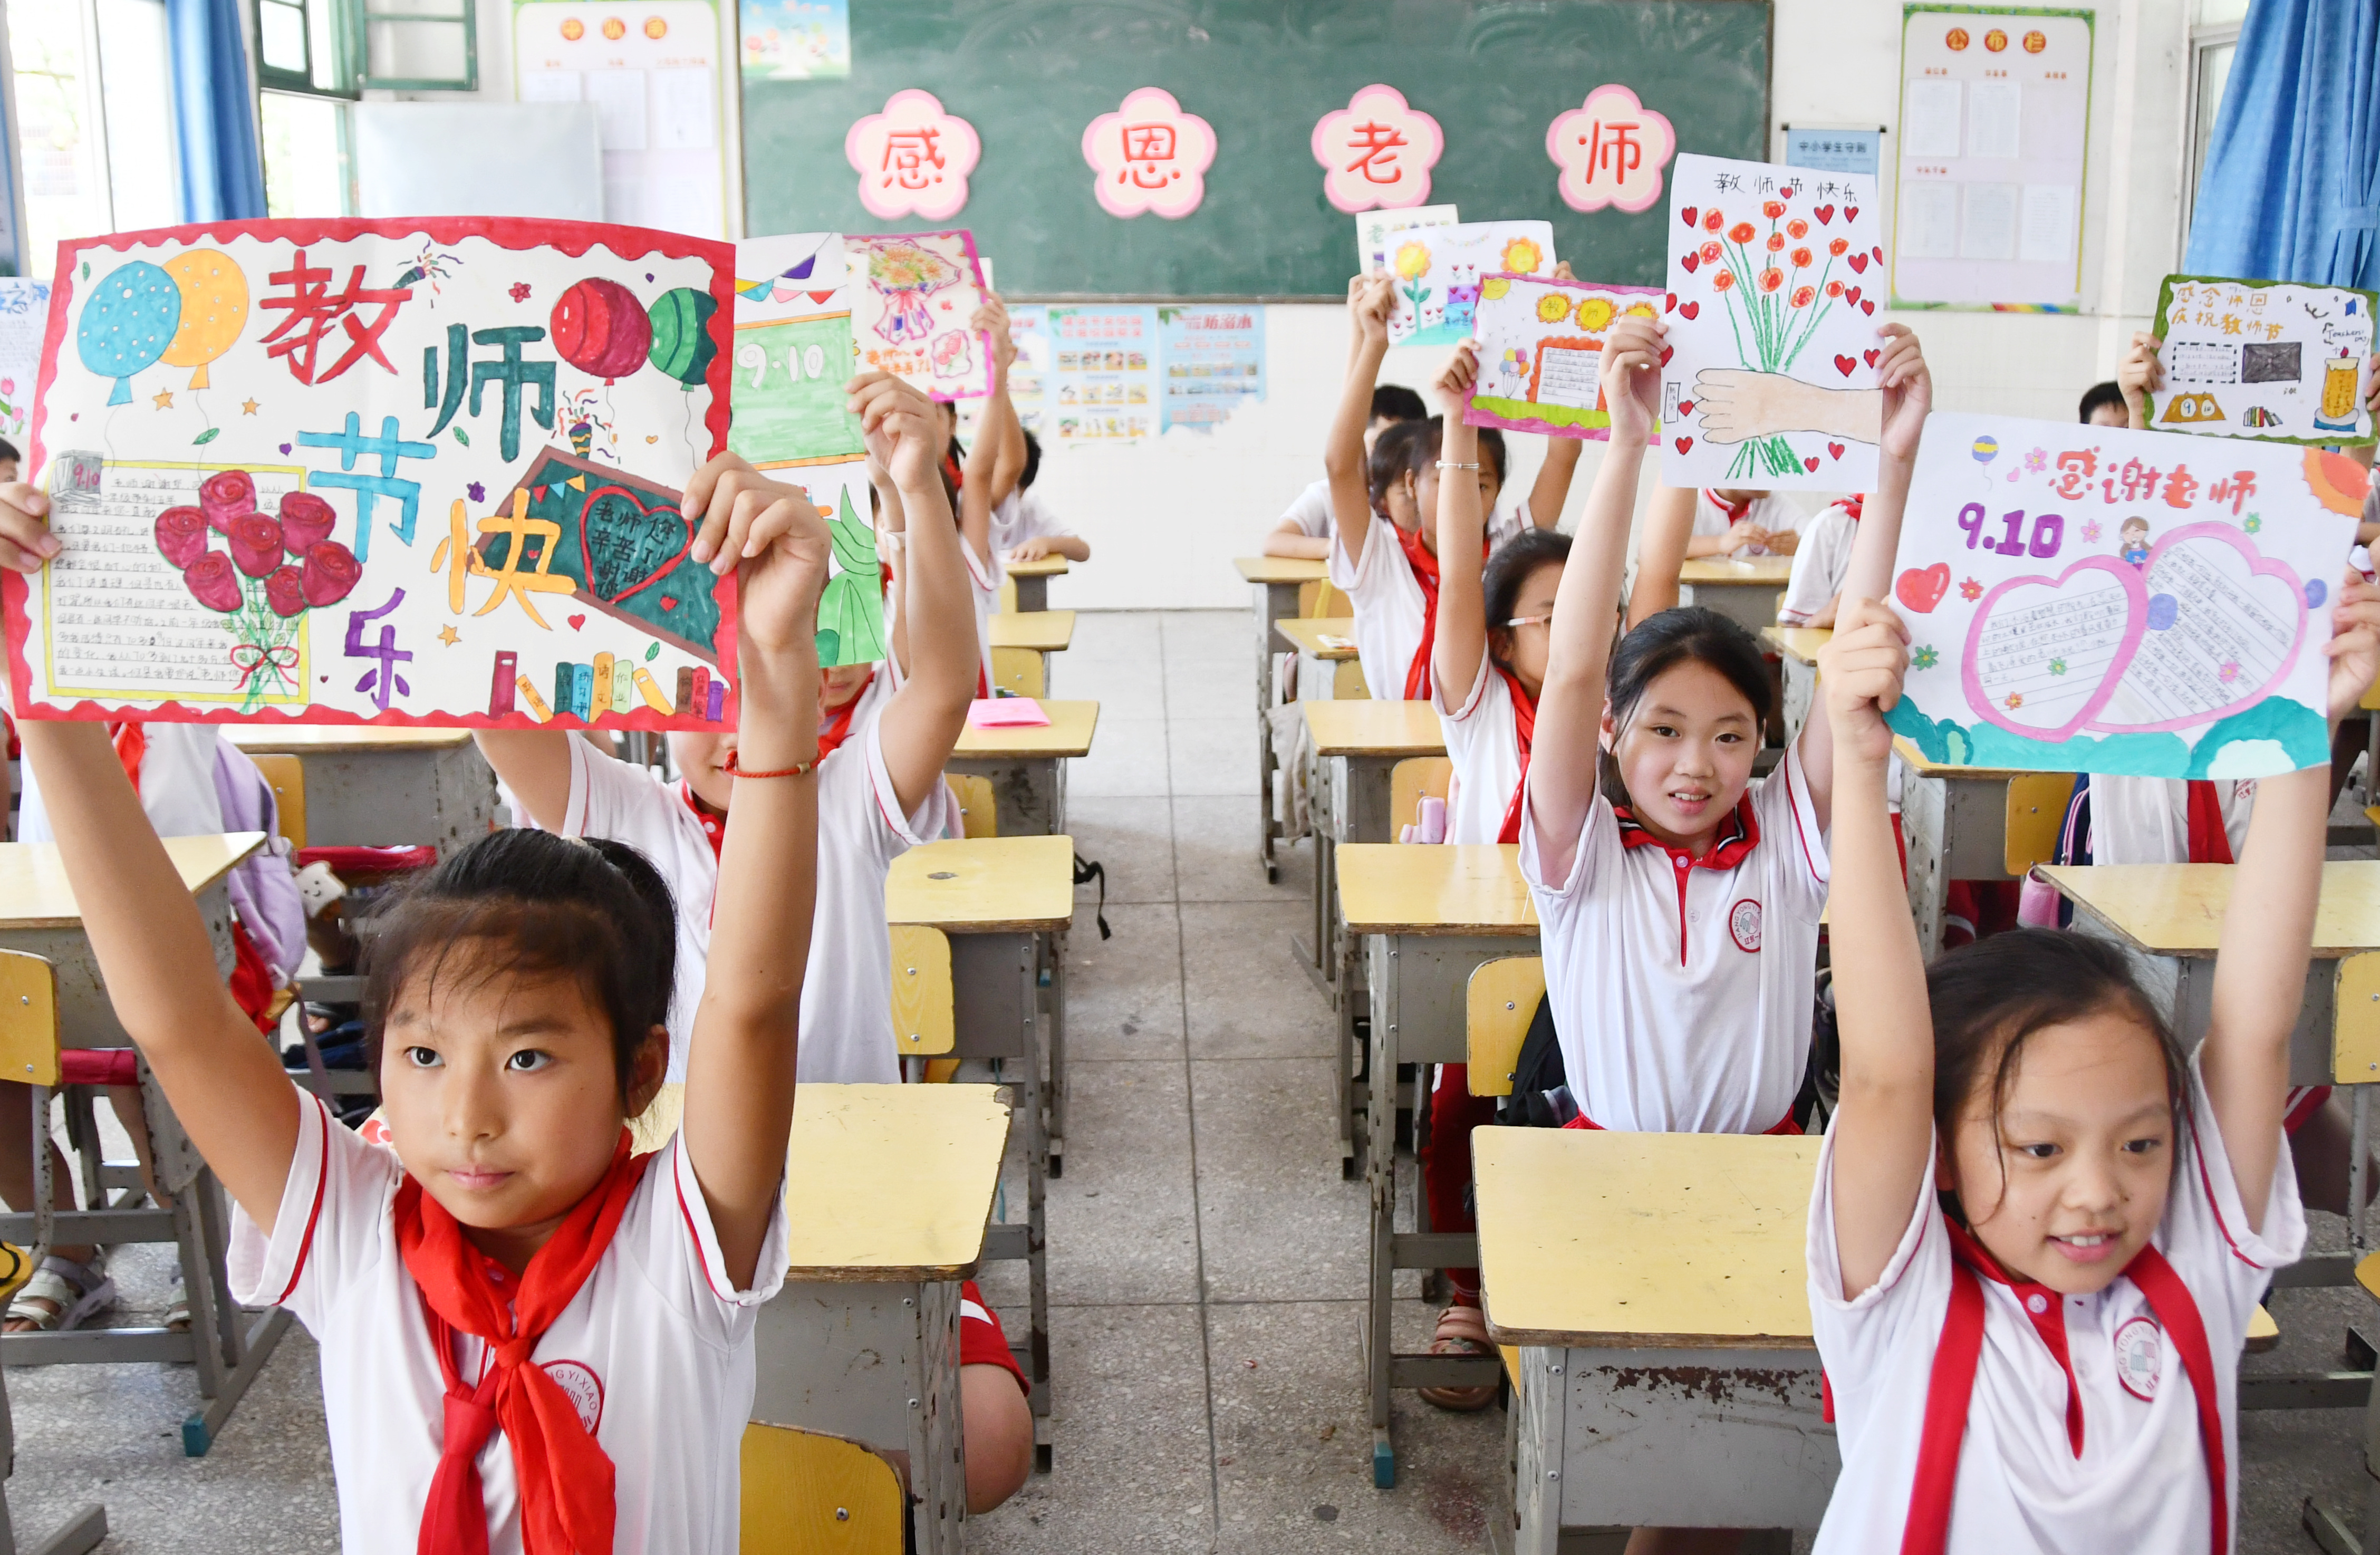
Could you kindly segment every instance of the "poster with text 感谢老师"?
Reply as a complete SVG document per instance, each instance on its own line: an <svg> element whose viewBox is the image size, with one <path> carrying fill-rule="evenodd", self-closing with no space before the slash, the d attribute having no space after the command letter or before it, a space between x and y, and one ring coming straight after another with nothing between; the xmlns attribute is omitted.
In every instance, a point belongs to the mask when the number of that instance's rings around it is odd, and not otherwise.
<svg viewBox="0 0 2380 1555"><path fill-rule="evenodd" d="M1873 178L1687 153L1672 164L1666 310L1670 356L1662 373L1663 482L1676 487L1865 489L1873 484L1880 415L1878 322L1883 259Z"/></svg>
<svg viewBox="0 0 2380 1555"><path fill-rule="evenodd" d="M2255 778L2327 762L2325 646L2368 478L2353 459L2311 447L2212 443L2159 432L1938 412L1927 420L1894 566L1893 603L1910 630L1906 692L1888 720L1932 760L1997 768L2197 779Z"/></svg>
<svg viewBox="0 0 2380 1555"><path fill-rule="evenodd" d="M546 723L656 729L734 724L735 583L693 562L681 493L690 474L723 444L733 252L727 245L640 229L566 223L461 219L224 223L62 244L43 351L31 474L47 491L62 553L39 574L1 579L15 707L21 716L531 726Z"/></svg>
<svg viewBox="0 0 2380 1555"><path fill-rule="evenodd" d="M2357 288L2170 275L2161 285L2156 312L2162 386L2145 396L2148 424L2155 430L2288 443L2350 444L2375 441L2368 398L2373 387L2374 309L2380 294Z"/></svg>
<svg viewBox="0 0 2380 1555"><path fill-rule="evenodd" d="M1498 274L1485 278L1474 332L1478 344L1478 379L1464 415L1467 424L1585 440L1608 441L1609 418L1598 390L1603 345L1609 327L1622 317L1658 318L1663 294L1656 288L1597 285L1552 278Z"/></svg>

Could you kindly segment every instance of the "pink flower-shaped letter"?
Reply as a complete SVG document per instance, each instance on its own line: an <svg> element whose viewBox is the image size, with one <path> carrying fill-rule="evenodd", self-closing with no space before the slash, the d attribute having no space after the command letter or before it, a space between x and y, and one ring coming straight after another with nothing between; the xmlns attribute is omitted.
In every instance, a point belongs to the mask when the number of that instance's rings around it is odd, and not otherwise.
<svg viewBox="0 0 2380 1555"><path fill-rule="evenodd" d="M1172 94L1159 88L1141 88L1125 96L1120 112L1100 115L1086 128L1082 140L1083 154L1094 172L1098 202L1113 216L1131 217L1148 212L1177 220L1196 209L1204 198L1204 174L1214 159L1217 142L1208 120L1184 111Z"/></svg>
<svg viewBox="0 0 2380 1555"><path fill-rule="evenodd" d="M1572 210L1591 211L1611 206L1631 213L1646 210L1661 196L1663 171L1676 149L1675 134L1667 116L1643 106L1633 90L1608 83L1590 91L1581 108L1560 114L1548 128L1546 145L1549 156L1561 170L1558 186L1562 198Z"/></svg>
<svg viewBox="0 0 2380 1555"><path fill-rule="evenodd" d="M892 94L882 113L858 119L846 134L845 155L859 176L859 199L871 215L886 219L913 214L929 222L941 222L953 216L967 203L968 177L979 160L980 140L969 122L946 112L935 95L910 88Z"/></svg>
<svg viewBox="0 0 2380 1555"><path fill-rule="evenodd" d="M1398 209L1420 205L1428 200L1431 170L1443 150L1443 137L1436 118L1410 107L1400 91L1376 83L1357 91L1345 109L1326 114L1317 124L1310 141L1314 156L1326 171L1325 192L1334 208L1351 213L1375 208Z"/></svg>

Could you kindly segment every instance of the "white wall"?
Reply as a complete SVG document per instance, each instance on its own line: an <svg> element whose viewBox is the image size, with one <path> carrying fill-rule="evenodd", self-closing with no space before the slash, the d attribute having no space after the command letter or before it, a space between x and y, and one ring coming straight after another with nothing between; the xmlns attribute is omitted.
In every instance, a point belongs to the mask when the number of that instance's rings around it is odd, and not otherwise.
<svg viewBox="0 0 2380 1555"><path fill-rule="evenodd" d="M1894 313L1924 336L1942 408L1987 409L2058 421L2073 418L2082 390L2112 373L2131 332L2146 325L2159 279L2178 263L2186 0L2069 0L2097 14L2084 222L2085 312L2068 316L1937 311ZM1319 474L1319 453L1345 356L1343 310L1332 305L1279 305L1267 309L1267 397L1208 433L1178 429L1136 449L1071 449L1046 458L1039 480L1047 501L1090 541L1095 560L1050 586L1050 603L1068 608L1244 607L1248 597L1229 559L1254 553L1289 499ZM1772 124L1897 125L1901 10L1888 0L1775 0ZM1421 387L1439 364L1428 352L1391 351L1382 379ZM1536 439L1512 436L1516 480L1526 484L1540 456ZM1569 511L1574 516L1598 459L1599 444L1589 443ZM1884 139L1888 223L1895 137ZM1782 156L1783 134L1775 130L1771 154Z"/></svg>

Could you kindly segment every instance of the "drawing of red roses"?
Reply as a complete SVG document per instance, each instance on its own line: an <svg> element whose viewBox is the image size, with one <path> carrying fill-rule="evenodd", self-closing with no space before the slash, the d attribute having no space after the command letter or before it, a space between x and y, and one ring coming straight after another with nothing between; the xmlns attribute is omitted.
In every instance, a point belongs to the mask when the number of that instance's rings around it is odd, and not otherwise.
<svg viewBox="0 0 2380 1555"><path fill-rule="evenodd" d="M360 565L350 550L337 541L322 541L308 549L303 564L304 594L310 605L327 606L344 599L356 586L360 577Z"/></svg>

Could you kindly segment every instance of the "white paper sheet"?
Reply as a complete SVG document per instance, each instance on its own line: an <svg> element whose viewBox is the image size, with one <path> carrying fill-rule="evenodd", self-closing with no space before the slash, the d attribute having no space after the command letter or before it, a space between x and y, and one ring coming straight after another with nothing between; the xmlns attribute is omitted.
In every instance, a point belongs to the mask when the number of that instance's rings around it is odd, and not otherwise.
<svg viewBox="0 0 2380 1555"><path fill-rule="evenodd" d="M674 67L651 70L651 146L657 150L707 150L716 142L716 121L712 71L707 67Z"/></svg>
<svg viewBox="0 0 2380 1555"><path fill-rule="evenodd" d="M1962 95L1961 82L1922 79L1909 82L1902 128L1904 155L1913 157L1950 159L1961 153L1961 114Z"/></svg>
<svg viewBox="0 0 2380 1555"><path fill-rule="evenodd" d="M1973 83L1968 96L1968 119L1965 153L1968 157L2014 160L2020 153L2024 90L2021 82L2010 80L1986 80Z"/></svg>
<svg viewBox="0 0 2380 1555"><path fill-rule="evenodd" d="M647 72L639 69L592 70L585 73L586 99L598 104L602 147L606 152L640 152L648 149Z"/></svg>
<svg viewBox="0 0 2380 1555"><path fill-rule="evenodd" d="M584 100L582 75L580 71L568 69L523 70L520 75L518 100L525 103L577 103Z"/></svg>
<svg viewBox="0 0 2380 1555"><path fill-rule="evenodd" d="M1944 260L1957 256L1959 187L1952 184L1921 183L1905 185L1900 192L1899 250L1903 259Z"/></svg>
<svg viewBox="0 0 2380 1555"><path fill-rule="evenodd" d="M2073 251L2071 224L2074 192L2071 187L2058 185L2025 185L2022 191L2022 224L2019 258L2024 262L2059 262L2071 257Z"/></svg>
<svg viewBox="0 0 2380 1555"><path fill-rule="evenodd" d="M1963 186L1963 211L1958 252L1961 259L2001 261L2014 257L2019 190L2015 184L1974 183Z"/></svg>

